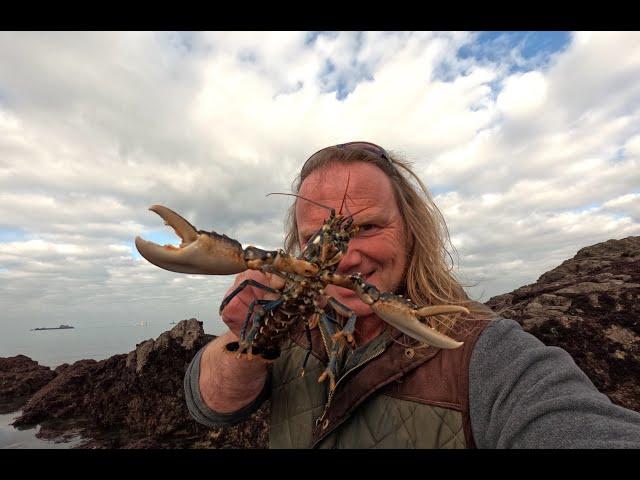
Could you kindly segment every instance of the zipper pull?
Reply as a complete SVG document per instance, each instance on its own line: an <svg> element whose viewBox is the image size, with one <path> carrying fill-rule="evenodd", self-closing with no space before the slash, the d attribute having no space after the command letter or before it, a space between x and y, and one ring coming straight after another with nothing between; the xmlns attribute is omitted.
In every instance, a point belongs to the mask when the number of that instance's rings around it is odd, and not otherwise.
<svg viewBox="0 0 640 480"><path fill-rule="evenodd" d="M328 410L324 410L326 411L319 417L315 420L315 424L316 428L318 428L322 422L321 428L324 430L328 427L329 423L329 419L328 418L326 419L324 418Z"/></svg>

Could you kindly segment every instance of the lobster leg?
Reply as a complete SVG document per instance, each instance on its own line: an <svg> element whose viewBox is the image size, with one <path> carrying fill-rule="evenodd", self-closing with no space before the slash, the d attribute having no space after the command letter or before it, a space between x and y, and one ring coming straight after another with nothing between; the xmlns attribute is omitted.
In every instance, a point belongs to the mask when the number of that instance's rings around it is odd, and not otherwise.
<svg viewBox="0 0 640 480"><path fill-rule="evenodd" d="M248 360L252 359L254 354L254 341L261 328L263 327L263 318L282 303L282 299L276 300L257 300L251 303L241 329L239 341L226 344L225 348L227 352L234 353L240 359L245 352ZM271 362L279 357L279 348L273 345L269 346L262 345L255 354L261 359L266 361ZM251 326L248 333L246 332L250 324Z"/></svg>
<svg viewBox="0 0 640 480"><path fill-rule="evenodd" d="M305 368L306 366L311 353L312 353L312 339L310 327L308 322L305 322L305 330L306 336L308 343L308 347L304 361L302 367L300 376L303 377L305 373Z"/></svg>
<svg viewBox="0 0 640 480"><path fill-rule="evenodd" d="M257 304L257 312L250 308L251 314L248 314L243 331L250 321L252 313L254 316L251 328L245 338L244 331L241 335L240 344L240 352L247 348L248 358L251 359L254 344L254 340L263 325L263 317L283 303L281 298L277 300L257 300L251 304L253 305Z"/></svg>
<svg viewBox="0 0 640 480"><path fill-rule="evenodd" d="M246 331L249 324L253 315L254 310L257 303L261 305L263 304L263 300L257 300L252 302L249 306L248 311L242 326L240 333L240 342L242 343L246 337Z"/></svg>
<svg viewBox="0 0 640 480"><path fill-rule="evenodd" d="M353 336L355 328L355 324L357 317L353 311L332 297L329 297L327 301L335 311L344 316L349 317L344 327L333 335L334 342L338 342L342 338L346 338L347 343L351 345L352 348L355 348L355 341Z"/></svg>
<svg viewBox="0 0 640 480"><path fill-rule="evenodd" d="M259 304L257 312L254 312L254 316L252 326L247 335L246 338L241 338L240 343L240 352L247 351L247 358L251 361L253 354L253 343L254 339L262 325L263 319L267 311L263 306Z"/></svg>
<svg viewBox="0 0 640 480"><path fill-rule="evenodd" d="M333 391L336 385L337 369L337 360L344 343L339 341L334 341L330 352L329 352L329 360L327 366L318 379L318 383L323 383L328 377L329 381L329 390ZM319 320L333 338L338 333L334 323L337 323L333 321L324 313Z"/></svg>
<svg viewBox="0 0 640 480"><path fill-rule="evenodd" d="M220 315L224 309L231 300L245 288L249 285L254 287L259 288L268 292L276 294L281 294L278 290L272 288L264 285L252 279L247 279L240 283L238 287L227 296L220 305L219 311Z"/></svg>

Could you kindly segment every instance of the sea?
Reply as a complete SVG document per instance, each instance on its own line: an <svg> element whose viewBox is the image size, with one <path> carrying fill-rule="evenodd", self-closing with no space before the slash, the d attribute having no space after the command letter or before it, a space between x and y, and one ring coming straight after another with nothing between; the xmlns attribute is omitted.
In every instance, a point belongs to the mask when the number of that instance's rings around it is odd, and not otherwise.
<svg viewBox="0 0 640 480"><path fill-rule="evenodd" d="M23 354L40 363L53 369L60 365L86 359L102 360L118 354L127 353L135 349L137 344L149 339L154 339L164 332L176 326L172 322L156 320L140 322L122 320L118 322L96 322L86 321L76 324L65 322L73 326L73 329L48 330L32 331L31 327L16 325L7 326L0 324L0 357L9 357ZM40 425L21 431L10 425L22 412L18 411L0 414L0 449L14 449L71 448L82 442L81 438L72 438L64 443L36 438ZM221 335L226 329L220 319L201 319L206 334ZM46 324L41 327L49 327L56 326Z"/></svg>

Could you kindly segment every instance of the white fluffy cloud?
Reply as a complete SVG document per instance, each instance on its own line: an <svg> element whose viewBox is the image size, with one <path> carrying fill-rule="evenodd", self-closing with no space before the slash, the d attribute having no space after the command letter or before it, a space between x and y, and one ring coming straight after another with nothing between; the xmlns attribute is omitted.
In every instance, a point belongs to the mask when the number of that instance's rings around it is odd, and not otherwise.
<svg viewBox="0 0 640 480"><path fill-rule="evenodd" d="M542 73L536 71L533 71L522 74L512 75L505 80L503 88L497 98L497 105L498 109L508 115L519 117L534 115L543 106L546 99L547 90L546 79Z"/></svg>
<svg viewBox="0 0 640 480"><path fill-rule="evenodd" d="M280 248L287 197L264 197L268 192L287 191L298 168L307 156L325 145L356 139L370 139L413 161L417 172L432 189L449 225L460 262L458 273L474 297L484 299L533 281L584 246L603 240L640 234L640 35L636 33L576 33L563 51L524 59L522 45L502 41L503 56L460 56L462 47L484 48L477 34L412 32L225 32L215 33L83 32L2 32L0 38L0 300L5 322L34 321L44 313L63 320L91 317L107 320L113 315L174 320L195 315L218 326L216 308L232 279L173 274L149 265L136 254L132 238L141 233L174 243L173 235L147 207L154 203L167 204L201 228L228 234L245 243Z"/></svg>

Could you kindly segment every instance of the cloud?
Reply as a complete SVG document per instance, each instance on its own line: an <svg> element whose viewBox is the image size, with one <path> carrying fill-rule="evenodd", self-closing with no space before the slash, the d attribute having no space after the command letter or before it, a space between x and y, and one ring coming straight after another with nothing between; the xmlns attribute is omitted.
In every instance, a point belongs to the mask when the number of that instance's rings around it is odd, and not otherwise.
<svg viewBox="0 0 640 480"><path fill-rule="evenodd" d="M543 105L546 99L547 89L546 81L544 77L540 72L534 71L521 74L516 74L509 77L505 80L503 88L497 98L497 108L506 115L509 115L518 117L529 116L536 113Z"/></svg>
<svg viewBox="0 0 640 480"><path fill-rule="evenodd" d="M195 315L223 330L215 310L233 278L174 274L151 266L134 251L133 238L142 233L167 244L178 240L147 207L160 203L174 209L199 228L228 234L245 244L282 247L283 219L291 198L265 194L286 191L303 161L322 146L357 139L371 140L412 161L446 216L460 261L459 275L474 296L484 299L530 283L589 243L640 234L638 202L640 179L640 36L635 32L554 34L435 32L1 32L0 37L0 261L0 300L7 322L32 322L45 312L59 319L164 318L170 321Z"/></svg>

